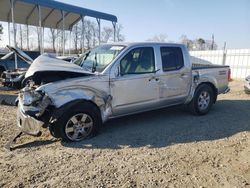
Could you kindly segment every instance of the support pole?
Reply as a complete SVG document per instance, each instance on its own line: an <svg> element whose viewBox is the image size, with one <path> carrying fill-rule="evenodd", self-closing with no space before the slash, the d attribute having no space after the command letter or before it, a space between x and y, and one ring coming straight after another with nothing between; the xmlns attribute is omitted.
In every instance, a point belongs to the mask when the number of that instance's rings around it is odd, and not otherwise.
<svg viewBox="0 0 250 188"><path fill-rule="evenodd" d="M57 32L56 48L56 56L59 56L59 51L60 49L59 44L60 40L59 33L58 27L56 32Z"/></svg>
<svg viewBox="0 0 250 188"><path fill-rule="evenodd" d="M99 18L95 19L97 20L98 26L98 34L99 46L101 43L101 20Z"/></svg>
<svg viewBox="0 0 250 188"><path fill-rule="evenodd" d="M44 53L45 52L44 49L44 29L46 28L42 27L42 52Z"/></svg>
<svg viewBox="0 0 250 188"><path fill-rule="evenodd" d="M11 46L11 40L10 37L11 39L10 34L10 22L8 20L8 34L9 46Z"/></svg>
<svg viewBox="0 0 250 188"><path fill-rule="evenodd" d="M62 11L62 36L63 34L62 39L63 39L62 43L63 53L63 57L65 54L65 13L66 12Z"/></svg>
<svg viewBox="0 0 250 188"><path fill-rule="evenodd" d="M42 12L41 14L41 9L40 5L38 5L38 9L39 23L39 39L40 53L43 54L43 50L42 47L43 49L42 44L43 39L42 32L42 14L41 16Z"/></svg>
<svg viewBox="0 0 250 188"><path fill-rule="evenodd" d="M11 9L12 21L13 27L14 41L14 47L16 48L17 47L16 40L16 26L14 16L14 0L10 0L11 4ZM17 63L17 56L15 52L15 68L17 69L18 68Z"/></svg>
<svg viewBox="0 0 250 188"><path fill-rule="evenodd" d="M29 52L29 27L27 23L26 26L26 30L27 34L26 32L27 38L27 49Z"/></svg>
<svg viewBox="0 0 250 188"><path fill-rule="evenodd" d="M84 20L84 16L81 16L82 24L82 38L81 36L82 40L81 43L82 41L82 54L83 54L85 49L84 48L85 37L85 33Z"/></svg>
<svg viewBox="0 0 250 188"><path fill-rule="evenodd" d="M114 31L114 42L116 42L116 22L112 22L113 27Z"/></svg>
<svg viewBox="0 0 250 188"><path fill-rule="evenodd" d="M71 28L69 35L69 56L71 56L71 38L72 34L72 30Z"/></svg>

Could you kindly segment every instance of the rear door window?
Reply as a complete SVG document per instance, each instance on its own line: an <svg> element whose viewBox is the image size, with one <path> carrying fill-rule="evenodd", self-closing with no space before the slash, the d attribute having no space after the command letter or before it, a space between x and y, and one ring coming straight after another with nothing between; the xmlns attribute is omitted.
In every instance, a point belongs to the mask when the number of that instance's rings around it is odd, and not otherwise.
<svg viewBox="0 0 250 188"><path fill-rule="evenodd" d="M181 48L177 47L162 47L160 48L161 54L162 64L163 70L164 72L169 71L173 71L181 69L184 65L183 54Z"/></svg>

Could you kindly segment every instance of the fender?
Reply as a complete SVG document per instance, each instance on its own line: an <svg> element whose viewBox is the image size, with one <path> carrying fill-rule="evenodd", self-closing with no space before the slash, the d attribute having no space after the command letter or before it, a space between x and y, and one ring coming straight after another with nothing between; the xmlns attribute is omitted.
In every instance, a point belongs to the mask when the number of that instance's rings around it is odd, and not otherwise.
<svg viewBox="0 0 250 188"><path fill-rule="evenodd" d="M47 93L47 94L51 100L56 109L61 109L70 108L75 105L82 102L87 101L92 103L96 106L97 106L100 111L102 119L104 123L112 113L111 105L111 101L112 97L104 92L96 90L96 89L89 87L79 86L78 88L74 87L65 87L56 91L55 93ZM61 110L59 110L56 115L57 119L61 114Z"/></svg>
<svg viewBox="0 0 250 188"><path fill-rule="evenodd" d="M193 99L196 89L202 84L209 84L213 86L213 88L212 88L216 94L215 99L214 103L215 101L216 103L218 91L218 84L216 79L211 77L205 76L200 77L200 76L197 72L197 74L193 76L193 80L192 85L189 96L185 102L185 104L187 104Z"/></svg>

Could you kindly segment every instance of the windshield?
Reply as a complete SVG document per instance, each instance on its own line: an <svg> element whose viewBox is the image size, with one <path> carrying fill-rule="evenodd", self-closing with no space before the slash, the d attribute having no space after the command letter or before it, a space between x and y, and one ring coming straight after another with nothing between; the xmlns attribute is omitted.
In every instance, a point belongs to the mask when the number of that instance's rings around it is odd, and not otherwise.
<svg viewBox="0 0 250 188"><path fill-rule="evenodd" d="M74 62L76 64L82 67L84 70L92 72L102 72L117 56L125 47L126 46L116 45L104 45L93 49L84 54L78 59Z"/></svg>

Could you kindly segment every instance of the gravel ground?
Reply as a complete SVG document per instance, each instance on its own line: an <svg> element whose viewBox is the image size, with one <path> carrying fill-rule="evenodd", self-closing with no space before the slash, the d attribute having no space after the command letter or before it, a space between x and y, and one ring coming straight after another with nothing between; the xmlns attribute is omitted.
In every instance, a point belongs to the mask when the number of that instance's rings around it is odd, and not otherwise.
<svg viewBox="0 0 250 188"><path fill-rule="evenodd" d="M105 124L101 134L94 138L78 143L65 143L52 138L48 131L44 131L40 138L24 136L19 139L14 151L6 151L3 147L10 137L17 133L15 126L15 107L5 106L0 106L0 187L250 187L250 124L249 120L250 108L250 95L244 94L242 87L243 81L233 81L231 85L231 93L220 96L217 103L208 115L200 117L193 116L183 109L179 107L154 111L113 120Z"/></svg>

